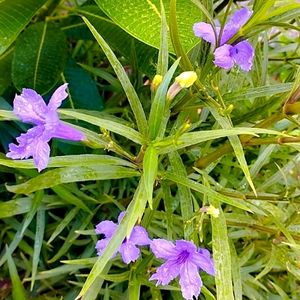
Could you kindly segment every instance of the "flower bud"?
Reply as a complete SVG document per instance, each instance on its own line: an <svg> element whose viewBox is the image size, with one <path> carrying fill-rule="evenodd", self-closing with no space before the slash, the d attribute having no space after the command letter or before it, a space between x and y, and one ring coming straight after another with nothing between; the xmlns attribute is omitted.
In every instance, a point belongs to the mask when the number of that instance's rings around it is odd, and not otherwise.
<svg viewBox="0 0 300 300"><path fill-rule="evenodd" d="M167 94L167 98L169 101L173 99L183 88L187 88L191 86L197 79L197 74L193 71L187 71L180 74L180 75L175 78L175 81L170 87Z"/></svg>
<svg viewBox="0 0 300 300"><path fill-rule="evenodd" d="M219 213L219 209L215 208L214 206L210 205L207 209L207 214L212 215L212 217L216 218L218 217L220 212Z"/></svg>
<svg viewBox="0 0 300 300"><path fill-rule="evenodd" d="M161 83L163 79L163 76L158 74L156 74L153 79L151 85L151 90L152 92L156 91L159 86Z"/></svg>
<svg viewBox="0 0 300 300"><path fill-rule="evenodd" d="M197 76L196 72L192 71L187 71L180 74L180 75L175 78L175 82L177 82L180 86L182 88L187 88L193 85L196 80L197 80Z"/></svg>

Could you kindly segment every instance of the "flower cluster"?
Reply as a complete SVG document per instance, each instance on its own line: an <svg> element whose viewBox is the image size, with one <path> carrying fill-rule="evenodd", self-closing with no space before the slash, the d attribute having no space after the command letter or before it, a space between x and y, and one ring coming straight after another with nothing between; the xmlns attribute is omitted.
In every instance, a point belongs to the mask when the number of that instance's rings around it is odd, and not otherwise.
<svg viewBox="0 0 300 300"><path fill-rule="evenodd" d="M193 296L198 297L200 293L202 285L201 277L198 270L202 270L211 275L215 275L214 266L209 251L203 248L197 248L193 242L184 240L177 240L175 244L164 239L158 239L150 240L147 231L141 226L135 226L132 231L129 237L124 240L114 256L119 252L122 256L122 260L127 264L137 260L140 255L140 251L136 246L141 246L150 245L150 249L156 257L165 261L148 280L157 280L157 284L167 285L172 280L179 276L179 283L181 288L182 294L185 299L193 299ZM96 234L104 234L104 238L98 241L96 245L97 254L101 255L115 232L118 225L111 221L101 221L96 227ZM125 213L121 212L118 218L118 223L120 223Z"/></svg>
<svg viewBox="0 0 300 300"><path fill-rule="evenodd" d="M238 41L232 44L228 44L229 41L249 19L253 12L247 8L242 8L233 14L222 30L219 25L214 27L210 24L203 22L195 23L193 27L194 34L208 42L214 47L216 47L214 51L214 64L227 70L232 68L236 63L244 71L249 71L252 67L254 55L254 50L251 44L246 40Z"/></svg>
<svg viewBox="0 0 300 300"><path fill-rule="evenodd" d="M48 142L53 138L57 138L75 141L79 141L84 139L84 135L79 131L70 126L65 124L59 120L57 109L68 95L66 92L67 84L63 84L55 90L47 106L46 104L41 96L33 90L24 88L21 95L15 95L13 106L14 106L13 113L17 116L24 122L36 125L25 133L20 135L17 139L18 145L11 143L9 146L9 151L6 156L13 159L25 159L32 157L39 172L47 167L50 154L50 149Z"/></svg>

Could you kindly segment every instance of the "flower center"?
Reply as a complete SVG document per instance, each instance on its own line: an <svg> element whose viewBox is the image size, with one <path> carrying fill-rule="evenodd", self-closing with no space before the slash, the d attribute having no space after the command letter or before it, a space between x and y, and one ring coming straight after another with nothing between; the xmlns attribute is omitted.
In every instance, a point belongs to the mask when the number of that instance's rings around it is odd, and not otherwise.
<svg viewBox="0 0 300 300"><path fill-rule="evenodd" d="M178 256L177 259L177 263L180 264L185 263L187 259L188 259L190 254L187 250L183 250Z"/></svg>

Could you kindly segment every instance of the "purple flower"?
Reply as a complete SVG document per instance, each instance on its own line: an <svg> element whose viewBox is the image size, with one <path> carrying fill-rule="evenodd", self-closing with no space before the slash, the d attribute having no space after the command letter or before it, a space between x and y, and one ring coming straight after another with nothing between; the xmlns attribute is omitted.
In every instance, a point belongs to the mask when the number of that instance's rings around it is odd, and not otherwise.
<svg viewBox="0 0 300 300"><path fill-rule="evenodd" d="M249 71L252 67L254 55L254 50L251 44L246 40L232 44L226 44L239 30L248 20L252 16L252 11L247 8L242 8L234 13L224 27L220 38L219 39L219 46L215 49L214 54L215 57L214 64L222 68L226 69L230 69L236 64L240 66L242 70ZM196 36L202 38L206 41L210 43L215 47L219 35L221 30L219 26L215 26L215 33L211 24L208 24L204 22L194 23L193 29Z"/></svg>
<svg viewBox="0 0 300 300"><path fill-rule="evenodd" d="M171 242L163 239L156 239L151 242L150 247L156 257L167 261L161 265L151 277L150 280L157 280L157 284L167 285L172 280L178 276L180 277L179 282L181 288L182 294L185 299L193 299L193 296L198 297L202 286L202 282L199 273L199 269L203 270L211 275L215 275L214 266L209 251L203 248L197 249L193 242L182 240L176 240L175 245Z"/></svg>
<svg viewBox="0 0 300 300"><path fill-rule="evenodd" d="M119 251L125 264L129 264L129 263L137 260L140 254L140 250L135 246L139 246L150 245L150 240L147 231L141 226L136 225L133 229L129 237L124 239L121 245L114 255ZM105 249L117 228L119 225L111 221L102 221L97 225L95 230L97 234L102 234L106 237L98 241L96 245L97 253L100 256ZM118 223L120 223L124 216L126 212L120 212L118 219Z"/></svg>
<svg viewBox="0 0 300 300"><path fill-rule="evenodd" d="M51 97L48 105L46 105L42 97L32 89L23 89L21 95L16 95L13 103L14 107L13 111L23 122L32 123L36 125L25 133L20 135L17 139L18 145L11 143L9 146L9 151L6 156L13 159L25 159L32 157L39 172L46 168L49 160L50 150L48 143L51 138L58 138L76 141L84 140L84 135L79 131L61 122L58 116L57 109L68 95L66 92L67 84L63 84L62 86L58 87Z"/></svg>

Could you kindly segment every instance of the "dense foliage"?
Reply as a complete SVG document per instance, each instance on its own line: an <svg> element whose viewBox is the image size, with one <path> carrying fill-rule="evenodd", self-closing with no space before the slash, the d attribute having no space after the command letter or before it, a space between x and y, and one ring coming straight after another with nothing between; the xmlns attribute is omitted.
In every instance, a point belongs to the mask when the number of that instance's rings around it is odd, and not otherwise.
<svg viewBox="0 0 300 300"><path fill-rule="evenodd" d="M300 94L299 48L300 34L300 3L295 0L65 0L0 0L0 300L47 299L183 299L191 285L202 286L191 274L199 269L203 284L199 299L218 300L266 299L275 300L300 299L300 172L299 102ZM164 257L160 253L165 247L172 247L182 254L190 253L190 269L174 254ZM173 262L166 275L177 279L164 282L159 277L159 265ZM126 245L132 246L137 256L130 261L126 253ZM197 265L191 259L200 253L206 259ZM206 249L211 253L215 272L210 264L209 254ZM189 283L184 282L184 274L191 277ZM117 221L120 211L126 211L125 215ZM235 13L247 15L244 19ZM139 233L140 241L133 233Z"/></svg>

